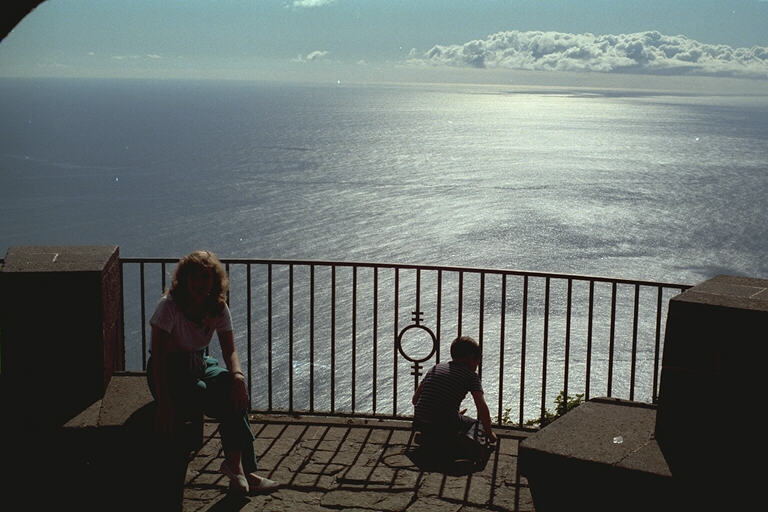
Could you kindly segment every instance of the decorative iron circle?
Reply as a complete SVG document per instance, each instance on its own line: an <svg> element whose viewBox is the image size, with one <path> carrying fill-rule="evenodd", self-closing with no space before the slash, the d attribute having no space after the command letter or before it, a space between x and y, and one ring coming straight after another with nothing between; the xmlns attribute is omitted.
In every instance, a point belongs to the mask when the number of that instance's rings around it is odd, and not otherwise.
<svg viewBox="0 0 768 512"><path fill-rule="evenodd" d="M423 325L417 324L413 324L402 329L399 334L397 340L397 348L401 355L408 360L414 363L421 363L430 359L435 353L437 349L437 338L431 329ZM431 350L427 356L421 359L416 359L412 358L404 352L402 345L402 338L407 330L417 328L426 331L432 339L432 346Z"/></svg>

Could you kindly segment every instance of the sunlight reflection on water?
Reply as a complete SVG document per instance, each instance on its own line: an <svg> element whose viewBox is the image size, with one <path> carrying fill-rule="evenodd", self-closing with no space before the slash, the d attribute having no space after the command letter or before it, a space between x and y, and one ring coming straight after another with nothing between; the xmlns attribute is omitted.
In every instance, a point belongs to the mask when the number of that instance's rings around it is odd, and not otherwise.
<svg viewBox="0 0 768 512"><path fill-rule="evenodd" d="M763 98L640 97L489 93L441 87L282 87L208 83L179 90L174 84L44 83L32 89L4 82L0 105L0 213L0 239L6 246L36 244L119 244L123 256L179 256L202 246L226 257L263 257L402 262L521 269L694 283L721 272L767 277L768 221L764 198L768 195L768 102ZM306 379L304 353L294 364L298 380ZM391 385L392 370L381 371L382 385ZM362 387L359 400L369 400L371 391ZM585 358L575 355L574 375ZM583 332L583 315L573 320ZM452 332L446 325L442 344ZM127 337L136 339L138 326ZM489 339L499 336L489 327Z"/></svg>

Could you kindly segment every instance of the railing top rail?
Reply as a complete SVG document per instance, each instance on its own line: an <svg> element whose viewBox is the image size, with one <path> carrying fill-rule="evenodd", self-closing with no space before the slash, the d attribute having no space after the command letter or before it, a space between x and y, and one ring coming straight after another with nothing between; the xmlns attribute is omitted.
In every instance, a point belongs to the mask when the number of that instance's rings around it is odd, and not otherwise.
<svg viewBox="0 0 768 512"><path fill-rule="evenodd" d="M247 264L321 266L377 268L385 268L415 270L429 270L453 272L478 273L522 276L563 279L581 281L604 282L622 284L687 289L693 286L688 284L620 278L615 278L582 274L575 274L529 271L514 269L485 268L477 267L421 264L370 262L321 260L281 259L240 258L219 258L225 264ZM122 263L177 263L180 258L162 257L120 257Z"/></svg>

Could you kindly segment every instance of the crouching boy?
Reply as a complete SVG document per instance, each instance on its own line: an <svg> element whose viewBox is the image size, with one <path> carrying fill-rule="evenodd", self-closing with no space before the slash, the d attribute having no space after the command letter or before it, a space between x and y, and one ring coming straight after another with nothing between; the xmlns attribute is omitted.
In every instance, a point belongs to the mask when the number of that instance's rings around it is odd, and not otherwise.
<svg viewBox="0 0 768 512"><path fill-rule="evenodd" d="M485 400L480 378L476 371L481 360L481 348L475 340L467 335L455 338L451 345L451 361L437 364L426 373L412 398L414 409L414 428L422 433L422 446L428 441L455 444L451 446L439 446L445 456L451 455L455 458L462 458L461 441L467 439L468 432L479 443L496 442L496 437L492 430L489 410ZM472 394L478 415L478 420L466 416L458 408L468 392Z"/></svg>

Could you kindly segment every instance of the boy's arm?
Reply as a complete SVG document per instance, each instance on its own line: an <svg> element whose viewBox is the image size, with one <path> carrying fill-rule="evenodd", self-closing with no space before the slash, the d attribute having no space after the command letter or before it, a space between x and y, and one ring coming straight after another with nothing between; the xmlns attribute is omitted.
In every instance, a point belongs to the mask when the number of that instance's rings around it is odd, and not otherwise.
<svg viewBox="0 0 768 512"><path fill-rule="evenodd" d="M415 406L417 404L418 400L423 388L424 383L424 379L423 378L416 390L412 398L412 404Z"/></svg>
<svg viewBox="0 0 768 512"><path fill-rule="evenodd" d="M492 430L491 423L490 413L482 391L471 391L474 400L478 414L478 418L482 424L489 440L496 441L496 437Z"/></svg>

